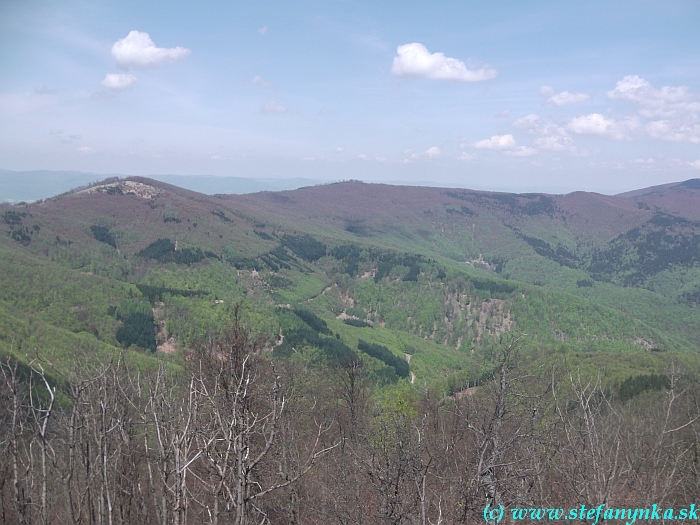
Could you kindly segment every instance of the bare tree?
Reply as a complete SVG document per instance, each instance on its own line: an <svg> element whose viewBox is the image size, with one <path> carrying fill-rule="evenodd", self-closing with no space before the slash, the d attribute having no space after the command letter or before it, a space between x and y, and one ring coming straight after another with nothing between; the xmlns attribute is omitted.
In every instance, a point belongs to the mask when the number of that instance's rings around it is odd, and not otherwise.
<svg viewBox="0 0 700 525"><path fill-rule="evenodd" d="M232 322L220 335L198 349L194 360L192 389L201 400L204 413L200 430L197 434L198 449L205 461L209 474L209 492L213 501L209 511L212 523L218 524L222 514L230 515L235 525L246 525L253 508L265 522L265 511L255 503L267 494L295 483L310 470L317 458L338 446L339 442L322 447L323 436L329 429L328 425L320 424L306 456L295 468L277 469L281 475L281 480L264 479L262 464L271 457L271 451L279 441L283 415L288 402L281 389L280 378L273 367L259 357L257 344L240 322L239 311L235 309Z"/></svg>
<svg viewBox="0 0 700 525"><path fill-rule="evenodd" d="M533 375L519 369L520 344L524 336L511 334L504 337L495 354L496 365L490 379L472 395L466 396L457 407L465 424L471 447L462 447L462 460L467 469L464 476L461 519L466 520L482 511L486 504L493 506L526 503L531 499L531 493L541 472L537 460L539 453L539 434L543 431L537 421L543 410L543 400L548 388L538 386Z"/></svg>
<svg viewBox="0 0 700 525"><path fill-rule="evenodd" d="M26 384L20 381L19 364L8 357L0 366L5 385L3 399L8 425L4 439L8 451L11 474L11 485L13 514L18 523L23 524L29 523L29 505L31 501L31 497L27 492L21 470L20 452L21 442L25 427L26 413L24 404L27 397Z"/></svg>

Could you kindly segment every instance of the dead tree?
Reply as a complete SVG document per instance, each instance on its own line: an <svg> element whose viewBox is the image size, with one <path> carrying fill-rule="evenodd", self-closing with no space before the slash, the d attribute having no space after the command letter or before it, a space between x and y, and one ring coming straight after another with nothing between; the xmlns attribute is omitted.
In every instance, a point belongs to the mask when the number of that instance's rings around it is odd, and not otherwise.
<svg viewBox="0 0 700 525"><path fill-rule="evenodd" d="M467 466L464 478L460 520L466 520L481 512L486 504L493 506L527 503L541 471L537 464L537 447L539 428L536 422L542 411L542 400L549 388L544 387L526 388L528 383L535 379L533 375L517 369L522 335L508 335L502 340L495 357L496 363L489 381L485 382L474 395L465 397L463 404L457 406L463 419L472 447L462 447L463 464Z"/></svg>
<svg viewBox="0 0 700 525"><path fill-rule="evenodd" d="M207 510L213 524L217 524L225 520L238 525L247 525L254 509L262 523L266 521L265 511L258 503L265 495L294 483L310 470L317 459L340 443L323 446L323 438L329 427L321 423L304 459L293 471L278 469L280 476L276 479L264 475L263 464L272 458L271 452L279 443L282 420L288 401L282 391L281 380L272 366L258 355L258 346L240 320L237 308L230 325L218 336L198 348L193 361L192 388L201 404L201 424L197 433L197 447L208 473L207 486L209 490L211 505Z"/></svg>

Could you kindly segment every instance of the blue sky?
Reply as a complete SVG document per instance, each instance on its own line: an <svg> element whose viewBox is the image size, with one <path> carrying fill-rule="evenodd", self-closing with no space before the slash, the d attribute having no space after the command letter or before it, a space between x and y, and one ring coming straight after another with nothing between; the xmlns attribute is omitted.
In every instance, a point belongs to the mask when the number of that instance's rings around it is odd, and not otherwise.
<svg viewBox="0 0 700 525"><path fill-rule="evenodd" d="M354 178L369 181L424 181L483 189L561 191L580 189L611 193L700 176L700 1L470 1L440 2L267 1L243 2L2 0L0 12L0 168L14 170L70 170L131 174L206 174L248 177L302 177L333 180Z"/></svg>

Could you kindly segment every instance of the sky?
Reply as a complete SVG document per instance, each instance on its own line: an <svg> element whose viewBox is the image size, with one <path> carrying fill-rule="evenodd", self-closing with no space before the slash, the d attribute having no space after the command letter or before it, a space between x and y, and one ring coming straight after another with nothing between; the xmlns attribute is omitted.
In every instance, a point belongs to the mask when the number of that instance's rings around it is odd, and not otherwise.
<svg viewBox="0 0 700 525"><path fill-rule="evenodd" d="M71 170L132 175L167 174L271 178L304 177L313 179L417 182L495 190L564 192L581 190L611 193L700 177L700 2L696 0L645 1L460 0L438 2L284 1L0 0L0 170Z"/></svg>

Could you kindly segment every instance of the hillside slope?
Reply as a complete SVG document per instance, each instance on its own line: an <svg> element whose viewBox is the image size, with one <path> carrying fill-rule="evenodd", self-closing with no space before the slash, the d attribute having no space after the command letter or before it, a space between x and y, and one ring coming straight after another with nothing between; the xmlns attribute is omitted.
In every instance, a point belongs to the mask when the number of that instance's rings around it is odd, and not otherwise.
<svg viewBox="0 0 700 525"><path fill-rule="evenodd" d="M486 373L498 337L513 330L528 333L528 346L532 352L696 352L700 343L700 321L696 313L700 295L699 224L693 214L700 193L693 181L632 196L608 196L579 192L567 195L511 194L366 184L355 181L274 193L209 196L139 177L110 180L79 192L0 210L5 232L0 238L0 270L6 278L0 306L6 337L0 339L1 351L28 355L56 333L56 354L66 361L77 338L105 348L184 349L223 324L233 305L244 301L248 325L268 338L268 349L283 359L302 354L313 361L362 357L375 382L383 383L405 378L450 382L454 386ZM409 373L390 356L409 362Z"/></svg>

